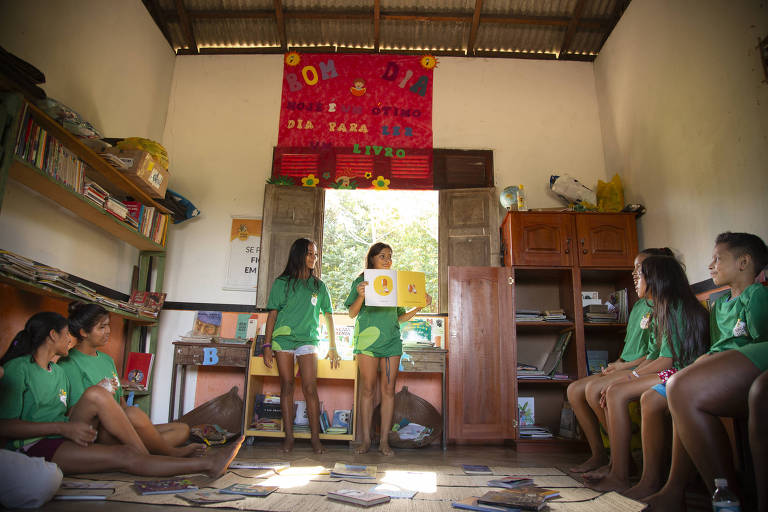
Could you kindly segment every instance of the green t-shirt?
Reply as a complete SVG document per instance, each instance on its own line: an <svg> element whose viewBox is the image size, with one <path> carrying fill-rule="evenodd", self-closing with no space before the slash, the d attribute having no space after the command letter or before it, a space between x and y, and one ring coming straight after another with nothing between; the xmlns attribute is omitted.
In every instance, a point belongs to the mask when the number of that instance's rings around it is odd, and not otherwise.
<svg viewBox="0 0 768 512"><path fill-rule="evenodd" d="M651 343L649 344L650 350L647 359L656 359L660 357L674 358L673 366L677 369L681 369L692 361L680 361L683 338L687 329L687 325L682 314L682 308L679 306L673 309L672 324L668 326L668 330L672 335L672 340L671 345L667 332L662 334L662 338L660 344L656 332L657 327L655 317L651 321L650 331ZM677 353L677 358L674 357Z"/></svg>
<svg viewBox="0 0 768 512"><path fill-rule="evenodd" d="M402 343L400 335L399 316L405 313L405 309L401 307L385 307L367 306L363 303L356 318L354 334L354 353L360 353L375 357L386 357L402 355ZM344 304L348 307L358 298L357 287L364 280L364 276L360 276L353 281L349 295Z"/></svg>
<svg viewBox="0 0 768 512"><path fill-rule="evenodd" d="M634 305L630 313L627 325L627 329L624 341L624 346L620 358L624 361L633 361L648 354L649 350L650 334L650 321L652 310L652 304L644 298L640 298Z"/></svg>
<svg viewBox="0 0 768 512"><path fill-rule="evenodd" d="M113 392L115 399L119 404L123 391L113 359L109 355L97 351L97 356L90 356L76 349L72 349L67 357L60 360L57 364L65 371L71 387L70 402L75 405L87 388L97 384L104 379L114 379L119 387Z"/></svg>
<svg viewBox="0 0 768 512"><path fill-rule="evenodd" d="M768 289L761 284L755 283L746 288L738 297L731 299L730 291L718 299L711 308L710 315L710 330L711 346L708 353L713 353L740 347L750 343L768 341Z"/></svg>
<svg viewBox="0 0 768 512"><path fill-rule="evenodd" d="M4 365L5 375L0 381L0 419L18 419L26 421L43 423L68 421L66 414L71 402L69 398L69 383L63 370L56 363L50 363L47 370L40 367L30 355L17 357ZM38 440L43 437L10 440L6 447L14 450Z"/></svg>
<svg viewBox="0 0 768 512"><path fill-rule="evenodd" d="M272 338L273 350L294 350L303 345L317 345L319 340L319 317L321 313L332 313L332 308L330 296L326 286L322 281L310 278L306 280L291 280L287 277L281 276L276 279L271 289L266 309L278 311Z"/></svg>

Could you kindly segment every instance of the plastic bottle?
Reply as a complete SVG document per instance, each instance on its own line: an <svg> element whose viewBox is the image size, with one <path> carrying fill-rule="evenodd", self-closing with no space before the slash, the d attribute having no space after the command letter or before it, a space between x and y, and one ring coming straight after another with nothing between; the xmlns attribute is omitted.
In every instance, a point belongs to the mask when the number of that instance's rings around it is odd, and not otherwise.
<svg viewBox="0 0 768 512"><path fill-rule="evenodd" d="M740 512L741 510L739 498L728 488L727 479L721 478L716 478L715 483L716 489L712 497L712 507L714 512Z"/></svg>
<svg viewBox="0 0 768 512"><path fill-rule="evenodd" d="M527 206L526 204L524 187L521 183L519 186L518 184L517 199L517 211L527 211Z"/></svg>

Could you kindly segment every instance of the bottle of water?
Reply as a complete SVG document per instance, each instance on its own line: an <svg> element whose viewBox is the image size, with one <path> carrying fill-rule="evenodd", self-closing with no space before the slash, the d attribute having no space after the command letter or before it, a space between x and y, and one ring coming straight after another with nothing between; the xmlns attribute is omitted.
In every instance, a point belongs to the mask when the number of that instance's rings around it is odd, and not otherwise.
<svg viewBox="0 0 768 512"><path fill-rule="evenodd" d="M737 496L728 488L727 479L721 478L716 478L715 483L716 489L712 498L712 507L714 512L741 512L740 502Z"/></svg>

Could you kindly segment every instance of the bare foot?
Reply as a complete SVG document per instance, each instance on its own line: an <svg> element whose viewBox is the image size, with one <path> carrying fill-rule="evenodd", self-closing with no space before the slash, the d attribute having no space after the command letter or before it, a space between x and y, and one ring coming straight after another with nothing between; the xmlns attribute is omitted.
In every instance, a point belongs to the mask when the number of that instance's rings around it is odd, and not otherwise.
<svg viewBox="0 0 768 512"><path fill-rule="evenodd" d="M604 478L597 480L587 480L585 484L588 487L596 491L616 491L621 493L630 487L628 480L623 480L616 477L611 473L608 473Z"/></svg>
<svg viewBox="0 0 768 512"><path fill-rule="evenodd" d="M609 463L605 465L600 467L592 471L587 472L582 474L582 478L586 480L599 480L604 478L610 473L611 467Z"/></svg>
<svg viewBox="0 0 768 512"><path fill-rule="evenodd" d="M311 443L314 453L318 454L322 454L326 452L325 448L322 444L319 439L312 438Z"/></svg>
<svg viewBox="0 0 768 512"><path fill-rule="evenodd" d="M655 494L648 496L641 500L649 505L645 510L652 510L662 512L672 512L685 511L686 509L684 493L664 492L663 490Z"/></svg>
<svg viewBox="0 0 768 512"><path fill-rule="evenodd" d="M205 455L207 449L207 445L200 443L194 443L174 448L169 455L177 457L182 457L201 456Z"/></svg>
<svg viewBox="0 0 768 512"><path fill-rule="evenodd" d="M285 453L289 453L293 451L294 443L294 438L292 437L286 437L283 442L282 445L282 451Z"/></svg>
<svg viewBox="0 0 768 512"><path fill-rule="evenodd" d="M379 451L382 455L387 456L393 456L394 454L393 450L388 446L390 445L380 443L379 447Z"/></svg>
<svg viewBox="0 0 768 512"><path fill-rule="evenodd" d="M657 492L661 487L661 485L656 485L648 483L644 483L642 480L626 491L622 493L625 497L636 500L641 501L645 498Z"/></svg>
<svg viewBox="0 0 768 512"><path fill-rule="evenodd" d="M577 473L583 473L595 470L606 464L607 458L603 455L597 456L593 456L583 463L579 465L569 469L570 472Z"/></svg>
<svg viewBox="0 0 768 512"><path fill-rule="evenodd" d="M355 449L355 453L358 454L364 454L368 452L370 448L370 442L361 442L361 444Z"/></svg>
<svg viewBox="0 0 768 512"><path fill-rule="evenodd" d="M218 478L225 474L229 465L236 456L246 437L242 436L230 445L217 450L216 454L210 456L211 462L210 470L205 473L212 478Z"/></svg>

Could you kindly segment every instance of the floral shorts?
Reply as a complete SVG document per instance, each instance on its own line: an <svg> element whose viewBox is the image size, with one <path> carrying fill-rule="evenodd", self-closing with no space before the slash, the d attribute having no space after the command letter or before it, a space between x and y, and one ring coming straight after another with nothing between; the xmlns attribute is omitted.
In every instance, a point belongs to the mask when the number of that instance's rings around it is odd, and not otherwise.
<svg viewBox="0 0 768 512"><path fill-rule="evenodd" d="M674 368L671 368L667 369L657 373L662 382L662 383L666 383L670 377L676 373L678 369Z"/></svg>

